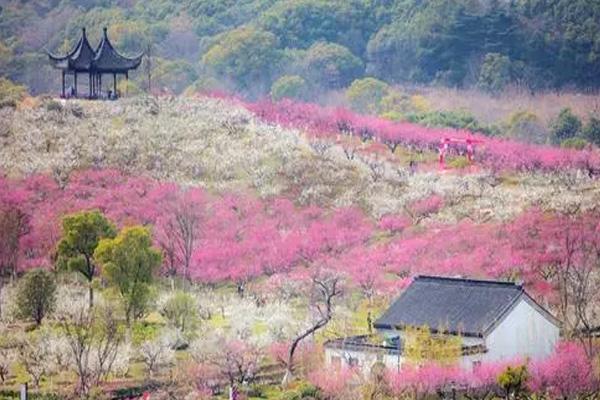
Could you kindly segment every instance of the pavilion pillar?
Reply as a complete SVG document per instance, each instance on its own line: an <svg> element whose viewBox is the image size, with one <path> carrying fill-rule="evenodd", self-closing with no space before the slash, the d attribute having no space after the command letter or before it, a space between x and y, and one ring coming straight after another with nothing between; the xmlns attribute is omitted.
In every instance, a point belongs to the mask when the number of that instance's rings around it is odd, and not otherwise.
<svg viewBox="0 0 600 400"><path fill-rule="evenodd" d="M102 94L102 74L100 73L98 74L99 86L99 96L103 95Z"/></svg>
<svg viewBox="0 0 600 400"><path fill-rule="evenodd" d="M125 93L127 96L128 92L128 71L126 71L125 74L126 84L125 89L126 87L126 91Z"/></svg>
<svg viewBox="0 0 600 400"><path fill-rule="evenodd" d="M117 82L116 73L113 73L113 94L114 98L116 98L117 88Z"/></svg>
<svg viewBox="0 0 600 400"><path fill-rule="evenodd" d="M74 93L75 97L76 97L78 93L77 86L77 71L74 71Z"/></svg>
<svg viewBox="0 0 600 400"><path fill-rule="evenodd" d="M90 71L88 74L88 98L92 98L92 75Z"/></svg>
<svg viewBox="0 0 600 400"><path fill-rule="evenodd" d="M65 70L62 70L62 79L61 94L62 98L65 98Z"/></svg>

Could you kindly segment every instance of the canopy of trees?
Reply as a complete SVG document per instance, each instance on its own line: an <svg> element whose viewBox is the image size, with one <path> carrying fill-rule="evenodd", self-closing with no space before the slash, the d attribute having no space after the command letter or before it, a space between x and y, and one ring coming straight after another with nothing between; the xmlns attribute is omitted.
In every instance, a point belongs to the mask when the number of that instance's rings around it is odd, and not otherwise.
<svg viewBox="0 0 600 400"><path fill-rule="evenodd" d="M100 2L73 0L50 3L37 1L4 4L0 13L0 73L36 93L50 91L57 86L59 76L50 69L41 50L65 51L73 45L80 27L87 26L92 41L98 40L103 25L109 25L116 45L127 54L151 49L154 87L180 92L197 80L216 75L226 79L226 84L251 94L268 94L271 84L283 75L296 75L307 50L319 43L329 43L329 49L345 49L341 51L329 51L330 64L341 65L352 59L352 75L373 76L388 83L415 82L465 86L478 85L487 90L496 91L508 84L526 85L529 89L600 86L600 3L593 0L523 0L514 2L457 0L452 2L440 1L395 0L376 2L364 0L248 0L241 2L211 0ZM143 67L136 77L139 85L147 85ZM318 86L330 87L330 80L315 79ZM345 85L351 81L343 79L338 83Z"/></svg>

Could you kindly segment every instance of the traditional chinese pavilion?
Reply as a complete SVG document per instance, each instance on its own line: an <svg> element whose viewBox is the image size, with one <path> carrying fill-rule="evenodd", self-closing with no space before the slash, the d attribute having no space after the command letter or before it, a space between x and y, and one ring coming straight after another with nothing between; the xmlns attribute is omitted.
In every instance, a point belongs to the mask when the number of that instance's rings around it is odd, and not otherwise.
<svg viewBox="0 0 600 400"><path fill-rule="evenodd" d="M61 70L62 76L62 84L61 97L67 97L65 82L67 75L73 75L73 85L68 96L78 96L78 76L83 74L88 76L88 98L92 99L101 98L104 94L114 98L117 94L117 79L118 75L124 76L127 81L130 70L135 70L141 63L143 54L133 58L129 58L122 55L112 46L107 34L107 29L105 26L102 39L94 51L86 35L86 29L82 28L82 36L72 50L63 56L57 56L48 52L50 63L56 68ZM102 94L102 81L103 75L113 75L113 89L108 93Z"/></svg>

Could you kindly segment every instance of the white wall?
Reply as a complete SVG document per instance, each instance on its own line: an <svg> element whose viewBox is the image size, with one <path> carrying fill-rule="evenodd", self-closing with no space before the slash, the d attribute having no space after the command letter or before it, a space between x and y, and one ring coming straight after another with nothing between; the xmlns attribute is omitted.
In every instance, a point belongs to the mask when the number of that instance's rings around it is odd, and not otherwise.
<svg viewBox="0 0 600 400"><path fill-rule="evenodd" d="M350 350L326 347L325 352L326 364L330 366L336 366L334 359L337 359L341 366L345 367L349 367L348 361L350 357L357 360L357 366L366 377L369 374L373 365L378 361L383 363L388 369L395 370L404 362L403 358L397 355L386 354L386 351L379 352Z"/></svg>
<svg viewBox="0 0 600 400"><path fill-rule="evenodd" d="M524 295L516 306L505 318L485 339L486 346L489 351L483 356L483 361L496 361L504 359L524 358L528 357L533 359L546 357L552 353L559 338L559 328L550 321L528 302Z"/></svg>

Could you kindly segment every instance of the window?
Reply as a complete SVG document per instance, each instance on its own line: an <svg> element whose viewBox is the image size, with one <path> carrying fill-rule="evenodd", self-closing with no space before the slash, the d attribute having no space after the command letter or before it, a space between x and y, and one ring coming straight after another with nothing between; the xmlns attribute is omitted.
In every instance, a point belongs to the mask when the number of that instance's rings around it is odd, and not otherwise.
<svg viewBox="0 0 600 400"><path fill-rule="evenodd" d="M358 358L352 357L348 357L348 366L351 367L359 366L359 362Z"/></svg>

